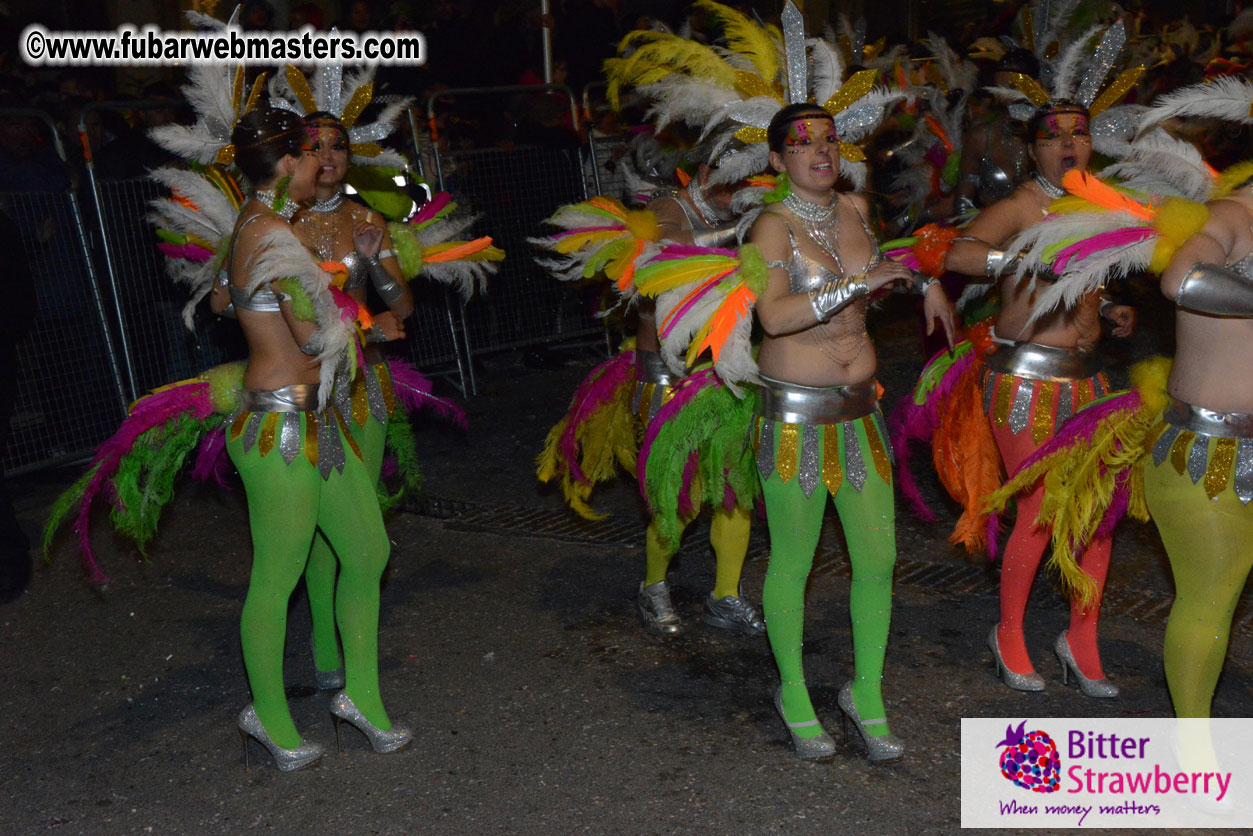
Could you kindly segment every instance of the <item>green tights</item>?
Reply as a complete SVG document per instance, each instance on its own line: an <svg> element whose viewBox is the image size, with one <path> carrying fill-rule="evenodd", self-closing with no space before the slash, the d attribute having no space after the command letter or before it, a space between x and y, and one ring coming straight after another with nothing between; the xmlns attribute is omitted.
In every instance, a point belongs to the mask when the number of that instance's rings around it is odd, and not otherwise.
<svg viewBox="0 0 1253 836"><path fill-rule="evenodd" d="M317 671L328 672L341 667L335 612L335 586L338 560L324 533L320 530L315 533L305 572L305 582L310 606L314 660ZM367 418L364 427L359 428L350 420L346 422L361 452L363 461L372 486L378 483L385 451L387 427L372 418ZM377 505L377 496L371 488L371 493Z"/></svg>
<svg viewBox="0 0 1253 836"><path fill-rule="evenodd" d="M871 469L860 493L845 478L832 498L845 534L852 571L849 607L854 643L854 676L850 691L862 721L884 718L881 683L892 605L892 573L896 555L893 488ZM785 484L776 470L762 483L771 540L771 555L763 590L763 607L769 641L780 673L782 705L789 724L816 720L803 673L802 650L805 588L816 550L829 492L821 481L807 498L795 475ZM861 420L842 425L855 430L864 463L872 460ZM870 736L882 736L891 733L887 722L866 726ZM817 724L794 730L802 738L823 733ZM844 433L840 434L840 457L844 460ZM820 430L833 433L838 425L823 425Z"/></svg>
<svg viewBox="0 0 1253 836"><path fill-rule="evenodd" d="M325 481L302 453L289 466L276 448L263 457L257 444L244 453L242 440L229 440L226 447L245 484L254 552L251 577L241 619L243 656L257 714L273 742L286 749L302 744L288 708L283 683L283 661L289 598L304 571L315 531L323 533L342 563L337 590L336 618L344 646L347 694L370 722L382 729L391 728L379 694L377 652L380 579L390 551L371 477L343 439L346 463L342 473L334 471Z"/></svg>

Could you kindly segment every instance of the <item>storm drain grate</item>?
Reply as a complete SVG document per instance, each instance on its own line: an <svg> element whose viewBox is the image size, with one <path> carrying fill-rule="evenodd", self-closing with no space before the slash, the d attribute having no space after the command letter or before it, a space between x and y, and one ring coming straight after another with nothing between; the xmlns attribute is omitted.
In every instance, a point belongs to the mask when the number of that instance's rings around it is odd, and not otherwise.
<svg viewBox="0 0 1253 836"><path fill-rule="evenodd" d="M477 504L423 497L404 503L401 511L445 520L444 525L451 530L543 539L565 542L643 550L643 527L640 520L619 516L597 521L586 520L564 509L551 510L501 504ZM996 597L999 593L999 578L982 565L958 561L944 562L898 557L895 567L895 583L926 591L954 595L969 594ZM1111 587L1106 589L1102 614L1127 617L1143 623L1166 623L1173 597L1171 593ZM817 555L813 572L821 576L850 577L851 567L843 554L826 548ZM754 528L747 556L749 562L768 560L769 550L764 525ZM1243 606L1232 626L1235 632L1253 635L1253 606ZM699 553L709 546L700 538L689 538L679 554Z"/></svg>

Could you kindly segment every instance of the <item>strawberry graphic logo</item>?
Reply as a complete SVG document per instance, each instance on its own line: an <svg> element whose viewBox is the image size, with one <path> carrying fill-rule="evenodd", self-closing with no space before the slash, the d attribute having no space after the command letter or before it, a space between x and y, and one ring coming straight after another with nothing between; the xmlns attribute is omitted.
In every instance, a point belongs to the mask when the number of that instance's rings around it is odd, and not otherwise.
<svg viewBox="0 0 1253 836"><path fill-rule="evenodd" d="M1039 730L1025 731L1025 719L1016 729L1011 725L1007 726L1005 739L996 745L1004 748L1000 755L999 764L1004 777L1017 785L1033 792L1050 793L1059 790L1060 776L1060 760L1056 744L1046 732Z"/></svg>

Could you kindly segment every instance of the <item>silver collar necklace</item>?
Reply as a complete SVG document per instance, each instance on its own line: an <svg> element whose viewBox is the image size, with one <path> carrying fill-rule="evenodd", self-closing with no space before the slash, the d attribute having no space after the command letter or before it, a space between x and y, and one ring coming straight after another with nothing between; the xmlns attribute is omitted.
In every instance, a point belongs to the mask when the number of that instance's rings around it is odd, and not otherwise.
<svg viewBox="0 0 1253 836"><path fill-rule="evenodd" d="M342 188L324 200L316 200L309 208L310 211L324 214L334 212L343 204L344 198Z"/></svg>
<svg viewBox="0 0 1253 836"><path fill-rule="evenodd" d="M811 223L826 223L834 216L838 203L833 199L829 205L823 205L806 200L793 193L783 199L782 204L802 220Z"/></svg>
<svg viewBox="0 0 1253 836"><path fill-rule="evenodd" d="M264 205L268 207L286 221L290 221L300 208L297 202L286 195L281 208L276 208L277 194L272 190L255 190L253 197Z"/></svg>
<svg viewBox="0 0 1253 836"><path fill-rule="evenodd" d="M1066 194L1066 190L1060 186L1056 186L1041 174L1034 175L1034 181L1050 200L1055 200L1062 197Z"/></svg>

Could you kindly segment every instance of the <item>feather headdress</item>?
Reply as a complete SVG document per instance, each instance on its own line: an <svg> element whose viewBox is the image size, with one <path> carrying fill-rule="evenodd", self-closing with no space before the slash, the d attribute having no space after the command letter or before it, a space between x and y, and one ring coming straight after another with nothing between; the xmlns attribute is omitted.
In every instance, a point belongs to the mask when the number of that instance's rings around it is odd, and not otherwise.
<svg viewBox="0 0 1253 836"><path fill-rule="evenodd" d="M412 101L407 97L388 104L372 123L358 124L359 117L372 100L374 92L374 66L364 66L345 76L342 59L320 63L310 79L297 68L289 64L269 82L270 106L292 111L303 117L314 112L324 112L333 114L347 130L352 164L381 166L402 169L408 164L398 152L383 149L379 143L394 130L396 120Z"/></svg>
<svg viewBox="0 0 1253 836"><path fill-rule="evenodd" d="M228 166L233 162L235 150L231 142L231 134L240 117L257 104L264 86L264 73L256 79L249 90L245 85L245 66L241 63L222 62L210 64L192 64L187 71L188 83L181 90L197 116L191 126L166 125L153 128L150 135L157 144L180 158L204 165L215 163ZM239 12L238 6L226 24L204 14L188 11L187 18L194 25L204 28L221 29L237 25Z"/></svg>
<svg viewBox="0 0 1253 836"><path fill-rule="evenodd" d="M863 70L844 80L847 61L831 43L804 39L803 16L790 1L784 5L781 30L764 27L737 11L709 0L697 0L696 6L722 21L725 45L716 49L662 32L640 30L627 35L619 46L624 56L605 63L610 102L617 102L622 88L633 87L653 102L652 111L659 127L678 120L703 129L703 136L713 136L711 162L718 163L710 182L734 182L767 169L766 129L772 118L785 104L811 101L809 63L813 63L813 100L831 115L841 140L842 170L859 189L866 179L865 154L855 143L866 137L880 122L887 106L905 95L876 86L878 70Z"/></svg>

